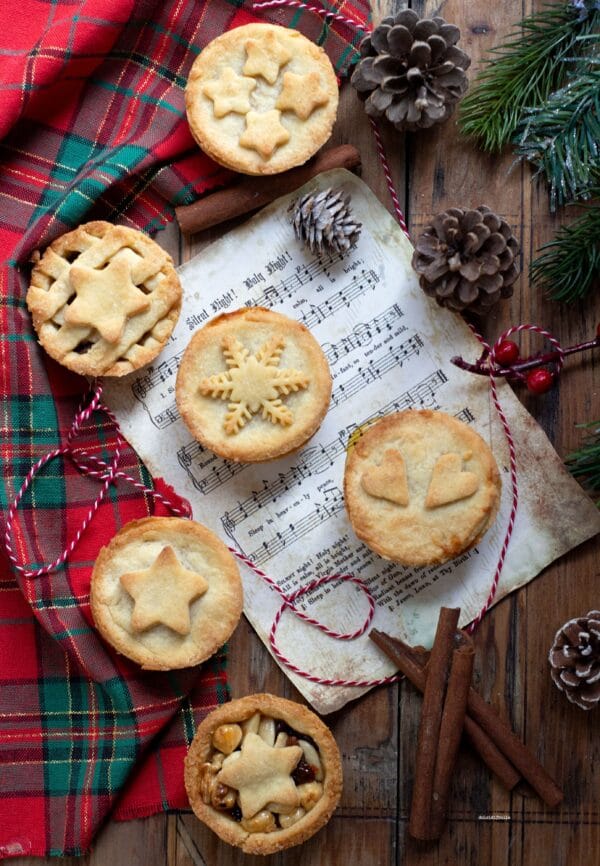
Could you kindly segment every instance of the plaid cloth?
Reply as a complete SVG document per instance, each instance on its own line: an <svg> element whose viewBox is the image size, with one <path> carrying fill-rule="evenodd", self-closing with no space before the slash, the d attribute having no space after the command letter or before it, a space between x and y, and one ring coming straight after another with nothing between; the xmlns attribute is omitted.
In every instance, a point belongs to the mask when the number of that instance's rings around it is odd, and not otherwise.
<svg viewBox="0 0 600 866"><path fill-rule="evenodd" d="M63 441L87 383L56 365L37 347L25 302L30 254L81 222L99 218L124 223L152 233L172 217L172 209L229 176L196 149L184 118L183 90L190 63L208 41L227 29L259 19L249 4L230 0L2 0L0 7L0 252L1 449L0 522L33 462ZM150 500L121 482L112 489L67 566L48 576L30 580L16 575L0 552L0 856L83 854L110 809L117 818L132 818L187 805L182 782L182 760L198 719L227 696L224 654L218 655L200 669L147 674L105 646L92 628L89 611L89 575L97 551L128 520L154 512ZM60 458L48 465L25 498L13 531L13 543L20 561L35 567L56 557L76 530L98 491L98 483L81 477L68 459ZM339 73L345 72L353 54L349 43L357 34L342 24L330 30L318 16L302 10L262 12L262 19L297 27L327 50ZM113 433L103 417L96 416L84 443L97 456L109 457ZM327 7L365 22L369 14L366 0ZM146 484L151 480L129 448L119 465Z"/></svg>

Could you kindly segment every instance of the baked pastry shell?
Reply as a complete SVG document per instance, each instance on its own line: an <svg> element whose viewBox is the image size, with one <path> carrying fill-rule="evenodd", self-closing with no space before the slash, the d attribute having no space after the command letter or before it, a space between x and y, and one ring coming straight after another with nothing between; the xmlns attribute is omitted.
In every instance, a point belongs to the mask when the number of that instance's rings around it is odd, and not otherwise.
<svg viewBox="0 0 600 866"><path fill-rule="evenodd" d="M171 257L156 242L140 231L121 225L114 225L105 221L92 221L56 238L37 259L31 274L30 286L26 298L39 343L54 360L80 375L120 377L147 365L162 351L176 324L181 310L182 296L181 284ZM55 256L66 259L81 246L86 233L101 239L110 233L122 238L124 245L146 250L153 255L159 255L163 262L161 271L163 278L156 300L159 319L153 323L152 319L156 308L129 318L122 338L114 346L99 338L95 343L93 349L85 353L63 350L47 315L45 299L48 281L46 270L52 270L51 259Z"/></svg>
<svg viewBox="0 0 600 866"><path fill-rule="evenodd" d="M250 307L217 316L194 334L181 359L176 382L176 401L180 416L193 436L203 445L223 458L237 462L266 462L292 453L305 444L319 428L327 412L331 396L332 380L327 360L318 342L304 325L279 313L260 307ZM294 422L287 428L261 418L260 412L254 414L241 431L235 434L229 434L222 428L228 402L199 394L201 379L227 370L220 341L226 335L240 336L241 341L252 353L259 348L261 341L280 333L287 342L281 356L280 368L297 366L295 360L289 361L291 349L305 366L302 371L311 377L308 388L282 397L284 403L294 414ZM252 347L244 341L254 339Z"/></svg>
<svg viewBox="0 0 600 866"><path fill-rule="evenodd" d="M477 545L494 522L500 505L501 480L495 459L488 445L474 429L444 412L433 410L406 410L386 416L365 430L347 455L344 476L344 495L346 509L353 529L358 538L383 558L408 566L438 565L451 560ZM424 522L414 513L412 499L406 512L391 502L372 497L364 491L361 482L363 473L372 463L375 456L397 446L397 440L406 434L427 446L427 435L443 436L445 431L448 438L448 451L472 451L473 458L466 467L476 469L480 479L480 488L472 499L456 501L440 507L425 515ZM406 469L411 487L411 467L409 463ZM431 536L432 526L437 520L439 525Z"/></svg>
<svg viewBox="0 0 600 866"><path fill-rule="evenodd" d="M208 715L199 726L186 757L184 775L186 791L192 808L197 817L218 835L223 840L249 854L271 854L302 843L308 839L326 824L337 807L342 791L342 769L339 749L328 727L311 711L304 705L266 693L259 693L234 700L219 707ZM215 751L211 741L212 733L222 724L241 723L257 712L281 720L299 733L309 735L317 745L323 769L323 795L311 810L291 827L267 833L249 833L230 817L205 804L200 795L197 776L200 765L210 760L211 754Z"/></svg>
<svg viewBox="0 0 600 866"><path fill-rule="evenodd" d="M223 542L208 528L194 521L173 517L149 517L127 523L99 553L93 568L90 591L91 612L96 626L103 638L119 652L149 670L171 670L197 665L209 658L229 639L240 619L243 605L243 593L241 580L235 560ZM143 645L144 631L139 639L117 623L111 609L114 597L111 587L111 574L119 574L138 569L129 565L122 567L118 565L132 543L155 542L158 537L163 544L174 544L175 538L181 538L180 544L188 543L210 559L212 572L218 573L209 579L209 591L197 600L199 611L196 620L192 614L192 629L185 641L167 631L167 646L161 650ZM209 617L202 613L203 599L205 608L208 602L216 615ZM216 600L209 600L210 582L215 581Z"/></svg>
<svg viewBox="0 0 600 866"><path fill-rule="evenodd" d="M275 174L304 163L329 139L336 118L339 94L335 71L324 50L297 31L269 23L251 23L228 31L214 39L204 48L191 67L185 92L186 111L191 132L201 149L215 161L229 169L251 175L266 175ZM326 89L329 99L327 104L317 108L307 120L302 120L289 111L282 112L283 125L290 131L290 140L277 148L269 159L263 159L255 150L243 147L231 140L243 132L244 115L232 113L216 120L213 116L213 102L202 91L203 85L217 76L219 70L234 63L240 75L243 64L244 53L243 42L249 38L259 38L268 30L277 33L298 55L282 68L283 71L299 71L303 60L309 64L309 71L319 70L321 85Z"/></svg>

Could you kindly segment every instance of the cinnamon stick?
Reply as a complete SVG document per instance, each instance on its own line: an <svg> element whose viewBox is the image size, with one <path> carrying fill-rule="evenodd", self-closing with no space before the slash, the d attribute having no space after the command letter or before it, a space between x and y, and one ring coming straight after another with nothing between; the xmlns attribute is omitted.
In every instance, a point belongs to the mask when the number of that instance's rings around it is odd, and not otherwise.
<svg viewBox="0 0 600 866"><path fill-rule="evenodd" d="M476 721L517 769L545 803L551 807L557 807L563 798L563 792L530 751L504 721L497 714L494 709L481 698L474 689L470 689L468 700L468 708L470 716Z"/></svg>
<svg viewBox="0 0 600 866"><path fill-rule="evenodd" d="M190 205L177 207L175 211L181 231L187 234L198 232L257 209L281 196L294 191L319 174L337 168L353 169L360 165L360 154L356 148L346 144L319 153L305 164L276 175L257 177L246 177L231 186L200 198Z"/></svg>
<svg viewBox="0 0 600 866"><path fill-rule="evenodd" d="M468 636L461 633L461 644L454 649L439 733L439 742L434 774L431 814L431 838L440 838L446 819L451 781L466 715L468 695L471 683L474 659L474 649L472 641Z"/></svg>
<svg viewBox="0 0 600 866"><path fill-rule="evenodd" d="M507 781L506 788L511 789L517 783L518 779L510 783L510 775L502 765L502 761L518 771L548 806L555 807L563 800L563 793L557 785L529 750L492 707L488 704L471 687L467 703L468 714L465 723L465 731L469 736L472 743L488 766L502 779L505 772ZM411 648L398 639L373 629L369 635L407 677L413 681L407 670L415 660ZM496 759L501 753L501 762L496 765ZM493 745L493 750L489 750L490 741ZM501 769L495 770L493 764ZM418 682L413 682L419 688Z"/></svg>
<svg viewBox="0 0 600 866"><path fill-rule="evenodd" d="M390 636L377 630L372 630L369 635L371 639L394 663L398 668L419 691L423 692L426 680L425 665L429 654L423 649L410 647L399 639ZM512 790L522 778L479 725L467 714L464 725L464 731L470 741L472 746L490 770L499 780L507 790Z"/></svg>
<svg viewBox="0 0 600 866"><path fill-rule="evenodd" d="M428 664L418 736L413 793L409 823L409 832L414 838L422 840L437 838L432 833L432 807L434 772L437 758L439 738L446 688L454 646L454 639L460 613L460 609L441 608L434 641Z"/></svg>

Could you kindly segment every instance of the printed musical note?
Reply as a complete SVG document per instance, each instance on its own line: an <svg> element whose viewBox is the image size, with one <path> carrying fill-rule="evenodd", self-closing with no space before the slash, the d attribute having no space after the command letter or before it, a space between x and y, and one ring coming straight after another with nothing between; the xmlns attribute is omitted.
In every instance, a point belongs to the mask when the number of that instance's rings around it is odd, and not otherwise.
<svg viewBox="0 0 600 866"><path fill-rule="evenodd" d="M165 382L170 377L176 374L183 352L179 352L171 358L163 361L156 367L150 367L147 372L137 378L133 384L131 389L133 394L140 402L144 403L144 398L158 385Z"/></svg>
<svg viewBox="0 0 600 866"><path fill-rule="evenodd" d="M321 345L331 366L339 360L344 358L348 353L369 343L375 335L379 335L386 332L391 332L396 321L404 315L397 303L387 308L384 312L367 322L357 324L350 335L343 338L335 344L327 343Z"/></svg>
<svg viewBox="0 0 600 866"><path fill-rule="evenodd" d="M375 289L380 279L374 270L362 271L343 288L326 299L318 306L311 305L309 310L301 318L302 323L309 329L313 328L339 310L350 305L368 291Z"/></svg>
<svg viewBox="0 0 600 866"><path fill-rule="evenodd" d="M369 360L368 364L359 368L357 373L334 389L332 396L332 405L336 407L346 400L350 399L366 385L379 379L394 368L401 367L408 358L414 355L418 355L423 346L422 338L418 334L411 337L395 349L389 347L383 355L375 359Z"/></svg>
<svg viewBox="0 0 600 866"><path fill-rule="evenodd" d="M342 491L338 488L332 488L328 493L327 498L321 502L316 504L315 508L295 523L290 522L284 530L278 532L248 555L256 565L261 566L278 553L288 547L308 533L312 532L318 526L343 509L344 503Z"/></svg>
<svg viewBox="0 0 600 866"><path fill-rule="evenodd" d="M296 272L275 284L267 286L260 295L246 302L246 306L259 306L270 307L282 303L293 296L299 288L311 282L318 276L324 273L329 277L329 271L332 265L342 260L340 253L326 257L322 260L316 258L307 265L297 265Z"/></svg>
<svg viewBox="0 0 600 866"><path fill-rule="evenodd" d="M223 515L221 522L225 531L230 535L238 524L251 517L263 507L309 477L320 474L330 468L347 448L349 438L355 430L367 425L376 418L391 412L413 407L426 397L434 396L437 391L448 380L442 370L438 370L412 388L395 398L375 413L364 417L354 425L345 429L333 440L323 446L309 446L302 454L302 459L285 473L279 473L277 478L262 481L263 488L252 493Z"/></svg>
<svg viewBox="0 0 600 866"><path fill-rule="evenodd" d="M194 441L177 450L177 459L180 465L184 469L195 488L201 493L206 494L217 488L246 468L245 464L234 463L223 459L214 454L199 443ZM206 468L210 470L203 475L202 473Z"/></svg>
<svg viewBox="0 0 600 866"><path fill-rule="evenodd" d="M471 411L468 407L465 407L455 414L455 416L457 419L469 424L475 421L475 418Z"/></svg>

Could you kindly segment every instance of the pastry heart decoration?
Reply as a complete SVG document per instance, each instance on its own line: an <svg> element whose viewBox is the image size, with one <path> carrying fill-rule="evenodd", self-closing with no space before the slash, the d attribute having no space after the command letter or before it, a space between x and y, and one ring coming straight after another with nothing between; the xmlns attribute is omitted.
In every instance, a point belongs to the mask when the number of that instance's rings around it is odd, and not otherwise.
<svg viewBox="0 0 600 866"><path fill-rule="evenodd" d="M463 468L463 461L470 459L471 452L465 454L451 453L441 455L435 463L425 499L425 507L432 509L470 497L478 490L480 482L476 474ZM402 506L408 505L409 499L406 465L402 454L394 449L389 449L384 452L381 464L370 468L362 475L361 484L366 493L376 498L384 499Z"/></svg>
<svg viewBox="0 0 600 866"><path fill-rule="evenodd" d="M382 498L402 506L408 505L409 497L406 468L404 459L399 451L389 449L384 452L381 464L371 468L364 473L361 480L362 487L370 495L376 498Z"/></svg>
<svg viewBox="0 0 600 866"><path fill-rule="evenodd" d="M471 452L465 454L451 453L440 455L434 467L425 502L426 508L434 508L467 498L473 495L479 487L479 478L475 473L463 469L463 461L471 458Z"/></svg>

